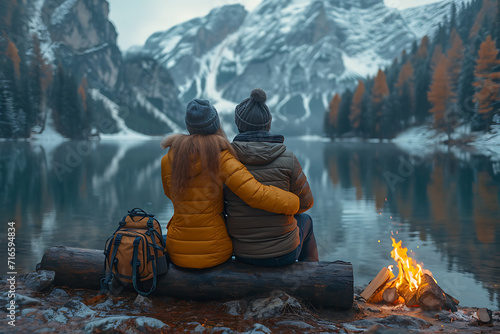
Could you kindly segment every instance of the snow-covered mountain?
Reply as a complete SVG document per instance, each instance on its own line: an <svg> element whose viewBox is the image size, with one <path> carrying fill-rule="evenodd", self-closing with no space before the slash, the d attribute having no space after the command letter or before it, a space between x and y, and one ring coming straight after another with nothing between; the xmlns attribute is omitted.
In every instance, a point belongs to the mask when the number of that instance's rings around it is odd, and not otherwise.
<svg viewBox="0 0 500 334"><path fill-rule="evenodd" d="M109 20L109 3L105 0L35 0L29 4L29 36L35 34L40 39L43 55L55 69L60 63L66 71L71 72L79 84L83 77L87 81L90 96L99 102L104 110L94 110L106 129L97 129L103 133L120 134L124 136L146 134L162 134L181 131L184 117L184 110L178 98L179 92L169 72L150 57L132 56L124 57L117 45L117 33L114 26Z"/></svg>
<svg viewBox="0 0 500 334"><path fill-rule="evenodd" d="M403 10L387 7L382 0L265 0L249 14L241 5L229 5L212 10L207 16L191 20L173 27L166 31L153 34L142 48L134 48L130 53L143 53L151 55L170 71L180 91L183 102L195 97L209 98L214 102L228 124L232 124L231 114L235 104L247 97L253 88L260 87L267 91L274 116L273 130L289 134L320 134L324 110L333 94L353 85L357 78L376 73L378 67L388 65L404 48L408 49L414 41L431 32L450 10L451 0L440 3Z"/></svg>

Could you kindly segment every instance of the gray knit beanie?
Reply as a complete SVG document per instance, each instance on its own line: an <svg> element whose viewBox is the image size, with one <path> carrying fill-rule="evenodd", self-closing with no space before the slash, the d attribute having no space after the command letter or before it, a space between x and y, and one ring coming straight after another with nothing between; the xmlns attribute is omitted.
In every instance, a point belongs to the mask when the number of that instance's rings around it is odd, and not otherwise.
<svg viewBox="0 0 500 334"><path fill-rule="evenodd" d="M260 88L252 90L250 97L242 101L235 109L235 123L240 133L251 131L265 130L269 132L271 125L272 117L268 107L265 103L267 99L267 94L261 89Z"/></svg>
<svg viewBox="0 0 500 334"><path fill-rule="evenodd" d="M185 120L187 128L190 134L212 134L216 132L220 127L220 123L218 113L214 106L210 104L209 100L203 100L195 99L190 101L187 106Z"/></svg>

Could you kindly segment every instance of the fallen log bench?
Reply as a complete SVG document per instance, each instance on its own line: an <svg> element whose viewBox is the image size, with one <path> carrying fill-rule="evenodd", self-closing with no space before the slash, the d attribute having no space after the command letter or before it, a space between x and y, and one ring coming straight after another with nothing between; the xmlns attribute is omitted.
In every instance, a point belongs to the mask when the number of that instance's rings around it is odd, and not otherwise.
<svg viewBox="0 0 500 334"><path fill-rule="evenodd" d="M231 260L215 267L206 269L188 269L178 267L170 263L167 273L158 277L157 288L152 294L158 296L167 296L181 299L204 300L224 300L241 298L261 294L275 290L281 290L289 294L307 301L316 306L346 310L351 309L353 302L353 271L350 263L340 261L332 262L298 262L288 266L272 268L250 265ZM102 250L98 250L55 246L46 251L41 261L37 266L37 270L47 270L56 272L54 286L66 286L70 288L100 289L100 280L104 275L104 255Z"/></svg>

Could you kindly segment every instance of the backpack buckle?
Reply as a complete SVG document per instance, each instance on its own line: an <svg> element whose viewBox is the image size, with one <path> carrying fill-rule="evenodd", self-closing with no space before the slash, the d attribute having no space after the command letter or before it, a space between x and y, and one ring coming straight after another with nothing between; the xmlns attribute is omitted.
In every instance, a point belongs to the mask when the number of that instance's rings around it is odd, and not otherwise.
<svg viewBox="0 0 500 334"><path fill-rule="evenodd" d="M116 238L114 240L113 244L115 245L119 245L121 241L122 237L122 234L117 234Z"/></svg>

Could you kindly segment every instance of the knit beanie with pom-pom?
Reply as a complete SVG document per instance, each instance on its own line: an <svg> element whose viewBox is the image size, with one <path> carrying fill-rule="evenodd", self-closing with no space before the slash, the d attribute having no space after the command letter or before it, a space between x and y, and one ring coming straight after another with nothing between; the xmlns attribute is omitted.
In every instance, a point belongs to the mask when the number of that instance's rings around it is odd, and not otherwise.
<svg viewBox="0 0 500 334"><path fill-rule="evenodd" d="M268 107L265 103L267 100L267 94L261 89L254 89L251 93L249 98L247 98L235 107L235 123L240 133L251 131L255 131L262 130L269 131L271 126L272 117Z"/></svg>

